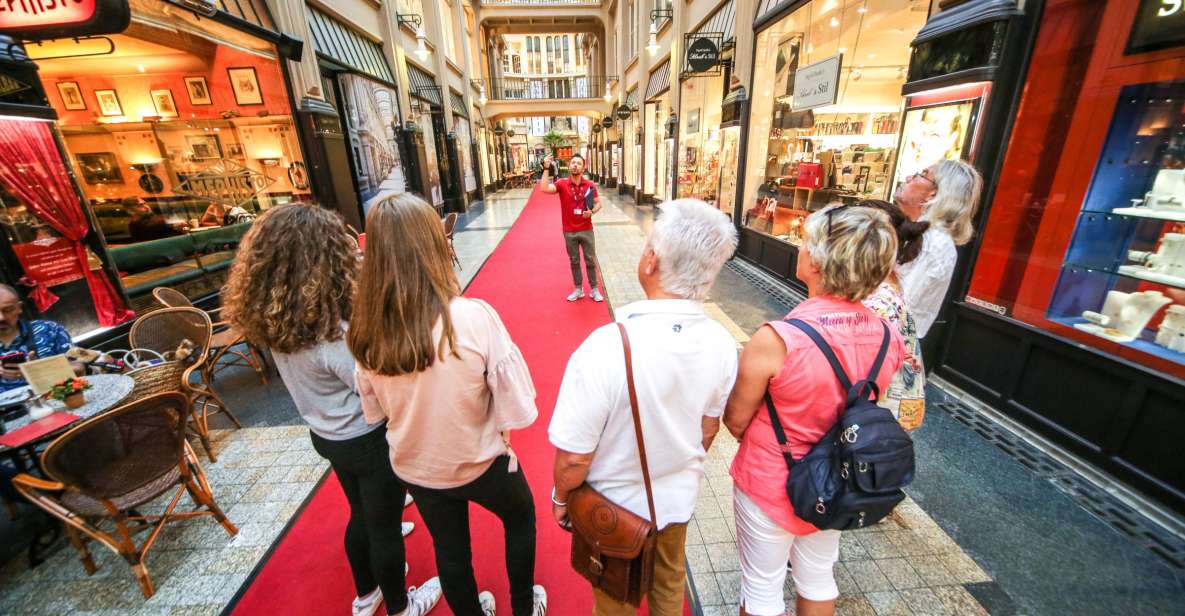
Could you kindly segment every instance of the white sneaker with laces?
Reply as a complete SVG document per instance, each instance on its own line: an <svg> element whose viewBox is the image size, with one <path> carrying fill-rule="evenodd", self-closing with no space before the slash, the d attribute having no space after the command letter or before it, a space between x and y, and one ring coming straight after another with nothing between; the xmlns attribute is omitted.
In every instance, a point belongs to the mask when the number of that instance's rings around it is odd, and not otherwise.
<svg viewBox="0 0 1185 616"><path fill-rule="evenodd" d="M484 616L495 616L496 614L495 598L490 591L483 591L479 593L479 600L481 607Z"/></svg>
<svg viewBox="0 0 1185 616"><path fill-rule="evenodd" d="M353 600L352 607L352 612L353 616L372 616L377 610L383 599L381 589L377 588L364 597L357 597Z"/></svg>
<svg viewBox="0 0 1185 616"><path fill-rule="evenodd" d="M594 288L591 293L591 298L596 302L603 302L604 298L598 289Z"/></svg>
<svg viewBox="0 0 1185 616"><path fill-rule="evenodd" d="M401 528L402 536L406 537L414 530L415 526L414 522L402 522Z"/></svg>
<svg viewBox="0 0 1185 616"><path fill-rule="evenodd" d="M438 602L442 595L442 590L438 577L433 577L418 587L412 586L408 588L408 607L398 616L422 616L432 610Z"/></svg>
<svg viewBox="0 0 1185 616"><path fill-rule="evenodd" d="M584 293L582 289L576 289L567 296L567 301L572 302L584 297Z"/></svg>
<svg viewBox="0 0 1185 616"><path fill-rule="evenodd" d="M537 584L533 586L533 616L545 616L547 611L547 594L543 586Z"/></svg>

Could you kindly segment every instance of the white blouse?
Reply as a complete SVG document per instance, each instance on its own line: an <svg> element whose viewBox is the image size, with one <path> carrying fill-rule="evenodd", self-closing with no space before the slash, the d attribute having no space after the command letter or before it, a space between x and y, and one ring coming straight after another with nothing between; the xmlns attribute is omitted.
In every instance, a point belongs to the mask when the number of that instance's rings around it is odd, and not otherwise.
<svg viewBox="0 0 1185 616"><path fill-rule="evenodd" d="M957 252L953 240L946 231L933 226L923 234L923 246L918 256L910 262L896 267L907 305L915 320L918 338L924 338L935 321L950 284L957 258Z"/></svg>

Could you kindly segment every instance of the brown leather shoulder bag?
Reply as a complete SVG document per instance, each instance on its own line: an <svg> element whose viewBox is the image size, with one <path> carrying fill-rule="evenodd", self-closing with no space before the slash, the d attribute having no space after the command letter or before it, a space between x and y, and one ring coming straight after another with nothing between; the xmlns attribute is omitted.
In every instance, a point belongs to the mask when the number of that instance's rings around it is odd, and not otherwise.
<svg viewBox="0 0 1185 616"><path fill-rule="evenodd" d="M650 516L650 521L611 501L585 483L570 492L567 503L569 518L573 531L571 562L573 569L612 599L638 606L652 587L657 531L653 522L656 516L633 376L629 339L624 326L618 323L624 350L628 392Z"/></svg>

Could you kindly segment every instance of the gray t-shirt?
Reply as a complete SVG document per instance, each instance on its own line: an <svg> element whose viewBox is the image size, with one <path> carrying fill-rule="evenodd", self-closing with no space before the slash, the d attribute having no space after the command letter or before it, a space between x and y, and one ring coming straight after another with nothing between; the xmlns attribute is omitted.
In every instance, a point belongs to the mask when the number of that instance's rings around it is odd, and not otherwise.
<svg viewBox="0 0 1185 616"><path fill-rule="evenodd" d="M274 352L273 356L278 370L301 416L315 434L329 440L346 440L368 433L380 425L368 425L363 415L355 378L355 361L344 339L331 342L323 342L313 347L290 354Z"/></svg>

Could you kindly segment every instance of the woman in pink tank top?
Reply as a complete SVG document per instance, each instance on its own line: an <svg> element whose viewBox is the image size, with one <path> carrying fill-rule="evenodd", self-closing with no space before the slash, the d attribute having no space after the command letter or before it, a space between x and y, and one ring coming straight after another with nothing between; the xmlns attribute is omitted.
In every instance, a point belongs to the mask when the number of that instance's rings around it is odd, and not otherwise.
<svg viewBox="0 0 1185 616"><path fill-rule="evenodd" d="M731 469L734 485L734 504L742 575L740 604L742 616L773 616L787 613L782 591L789 557L797 592L798 616L833 615L838 592L832 571L839 549L839 531L820 531L795 515L785 489L789 473L762 397L768 388L795 459L800 458L836 423L845 396L830 365L807 335L784 321L768 323L757 331L742 352L737 380L724 415L724 424L741 443ZM800 319L815 328L833 349L848 375L868 375L883 339L882 319L860 303L891 274L898 246L895 232L884 212L865 207L831 206L808 217L795 275L808 284L809 299L795 308L786 318ZM904 345L895 328L891 328L890 348L875 382L883 389L903 362Z"/></svg>

